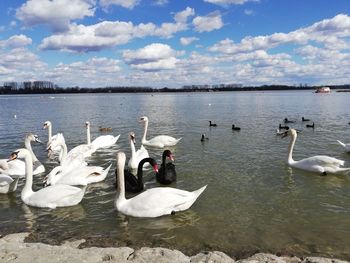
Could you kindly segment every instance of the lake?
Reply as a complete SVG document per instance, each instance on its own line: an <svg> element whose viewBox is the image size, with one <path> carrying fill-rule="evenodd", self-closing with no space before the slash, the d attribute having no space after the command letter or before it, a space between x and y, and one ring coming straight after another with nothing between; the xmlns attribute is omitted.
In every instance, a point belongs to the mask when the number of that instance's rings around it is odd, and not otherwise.
<svg viewBox="0 0 350 263"><path fill-rule="evenodd" d="M335 140L350 143L350 93L315 94L311 91L268 91L264 92L237 92L126 94L28 95L0 96L0 158L8 158L12 151L23 146L24 136L30 132L38 134L44 145L32 144L35 154L49 172L58 163L54 160L48 159L46 151L47 131L41 128L47 119L53 123L53 134L63 132L69 149L86 141L85 121L90 120L92 140L102 134L121 135L116 145L111 148L97 151L87 162L107 167L112 162L112 167L105 182L90 185L81 203L76 206L52 210L29 207L21 202L20 193L24 183L22 178L16 193L0 196L0 234L5 234L24 231L32 233L30 240L57 244L64 240L86 238L85 246L159 246L178 249L189 255L205 250L220 250L232 256L241 257L258 251L289 254L330 256L350 260L350 176L332 175L324 176L289 168L286 163L290 136L283 139L276 135L276 130L285 117L297 121L289 126L300 129L293 156L295 160L319 154L332 156L346 161L345 166L350 167L350 156ZM143 130L138 118L145 115L149 118L148 138L162 134L184 138L172 149L179 181L169 186L191 191L208 184L207 188L189 210L154 219L136 218L125 216L114 209L116 152L125 151L128 160L130 156L128 133L134 131L136 135L136 145L139 149ZM158 185L151 171L145 177L147 189ZM163 150L148 148L149 154L160 163ZM34 189L41 189L44 175L37 175L34 179ZM301 121L302 116L315 122L315 129L305 128L306 123ZM98 126L112 127L112 132L106 133L99 132ZM234 131L230 128L233 123L240 127L242 131ZM200 139L203 132L210 139L203 143ZM216 123L217 127L209 127L209 119Z"/></svg>

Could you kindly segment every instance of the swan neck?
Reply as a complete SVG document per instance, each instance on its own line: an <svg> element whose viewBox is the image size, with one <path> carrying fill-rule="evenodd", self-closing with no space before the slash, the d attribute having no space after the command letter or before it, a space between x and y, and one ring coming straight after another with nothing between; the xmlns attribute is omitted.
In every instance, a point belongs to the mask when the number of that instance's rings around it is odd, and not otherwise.
<svg viewBox="0 0 350 263"><path fill-rule="evenodd" d="M25 148L30 152L32 159L33 162L38 161L38 160L33 151L31 146L31 142L29 138L27 137L25 140Z"/></svg>
<svg viewBox="0 0 350 263"><path fill-rule="evenodd" d="M288 157L287 161L289 164L294 162L293 158L292 156L294 147L297 137L296 133L295 135L292 135L289 146L289 150Z"/></svg>
<svg viewBox="0 0 350 263"><path fill-rule="evenodd" d="M124 173L124 165L123 165L119 163L117 165L117 185L116 198L115 202L117 207L117 204L125 200L125 190Z"/></svg>
<svg viewBox="0 0 350 263"><path fill-rule="evenodd" d="M25 184L22 190L21 195L22 199L31 194L32 193L33 193L32 187L33 181L33 160L31 154L26 154L25 157L25 175L26 177Z"/></svg>
<svg viewBox="0 0 350 263"><path fill-rule="evenodd" d="M89 125L88 125L86 129L87 131L87 144L90 145L91 143L90 127Z"/></svg>
<svg viewBox="0 0 350 263"><path fill-rule="evenodd" d="M61 145L60 143L61 149L59 156L59 161L62 165L62 161L65 159L63 158L66 158L68 150L67 151L67 147L65 143L62 143Z"/></svg>
<svg viewBox="0 0 350 263"><path fill-rule="evenodd" d="M139 187L141 187L143 190L143 165L147 162L149 162L150 164L151 158L146 158L142 159L139 163L137 173L137 179Z"/></svg>
<svg viewBox="0 0 350 263"><path fill-rule="evenodd" d="M130 139L130 143L131 153L131 158L134 158L136 153L135 145L132 139Z"/></svg>
<svg viewBox="0 0 350 263"><path fill-rule="evenodd" d="M52 138L52 126L50 125L48 125L48 142L50 142Z"/></svg>
<svg viewBox="0 0 350 263"><path fill-rule="evenodd" d="M144 131L142 139L142 143L146 142L146 138L148 126L148 120L146 120L144 124Z"/></svg>

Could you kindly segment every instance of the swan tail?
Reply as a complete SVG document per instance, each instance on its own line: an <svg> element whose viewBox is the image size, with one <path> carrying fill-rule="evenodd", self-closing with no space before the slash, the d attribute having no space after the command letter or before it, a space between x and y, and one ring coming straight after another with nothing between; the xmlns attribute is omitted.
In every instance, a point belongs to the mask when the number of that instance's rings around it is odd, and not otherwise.
<svg viewBox="0 0 350 263"><path fill-rule="evenodd" d="M200 195L201 195L204 190L206 189L207 185L206 185L201 188L192 192L196 197L196 198Z"/></svg>
<svg viewBox="0 0 350 263"><path fill-rule="evenodd" d="M120 134L114 137L115 139L115 144L117 142L120 136Z"/></svg>
<svg viewBox="0 0 350 263"><path fill-rule="evenodd" d="M342 142L338 140L337 141L341 146L346 147L346 145Z"/></svg>
<svg viewBox="0 0 350 263"><path fill-rule="evenodd" d="M104 180L108 174L109 171L112 165L111 163L103 172L101 176L101 178L104 178L101 180Z"/></svg>
<svg viewBox="0 0 350 263"><path fill-rule="evenodd" d="M346 175L350 174L350 168L338 168L336 171L337 173Z"/></svg>

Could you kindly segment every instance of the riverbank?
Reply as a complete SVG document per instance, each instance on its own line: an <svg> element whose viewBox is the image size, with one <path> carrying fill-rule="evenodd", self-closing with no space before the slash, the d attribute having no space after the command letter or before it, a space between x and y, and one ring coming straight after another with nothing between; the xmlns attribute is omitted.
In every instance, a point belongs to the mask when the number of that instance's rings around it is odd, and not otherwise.
<svg viewBox="0 0 350 263"><path fill-rule="evenodd" d="M129 247L107 248L102 248L92 247L80 249L79 246L86 241L84 239L71 242L66 242L59 246L54 246L41 243L26 243L24 240L30 233L15 233L0 238L0 262L16 262L20 263L33 262L39 263L42 262L48 263L61 262L85 262L89 263L102 262L150 262L165 263L170 262L185 263L194 262L192 263L207 262L222 262L227 263L231 262L248 263L270 262L283 263L344 263L349 261L318 257L307 257L303 258L287 256L277 256L272 254L260 253L254 255L248 258L236 260L223 253L218 251L208 252L202 252L193 256L188 256L177 250L172 250L164 248L153 248L145 247L138 249L134 249Z"/></svg>

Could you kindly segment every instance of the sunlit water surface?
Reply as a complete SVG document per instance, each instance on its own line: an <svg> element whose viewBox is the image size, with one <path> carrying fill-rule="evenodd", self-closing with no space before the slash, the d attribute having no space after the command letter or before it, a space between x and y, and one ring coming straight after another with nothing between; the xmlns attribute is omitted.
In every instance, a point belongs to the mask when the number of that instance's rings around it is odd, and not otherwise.
<svg viewBox="0 0 350 263"><path fill-rule="evenodd" d="M38 134L45 144L32 146L36 154L49 172L58 163L48 159L45 150L48 132L41 127L46 120L53 122L53 133L63 132L69 149L86 141L84 122L90 120L92 139L100 135L98 126L112 127L114 135L122 134L116 145L108 149L98 151L89 159L90 163L106 167L112 161L112 169L104 182L89 186L81 204L73 207L52 210L29 207L23 204L19 195L25 180L20 181L17 192L9 195L0 195L0 233L5 234L22 231L32 232L32 239L55 244L68 239L87 239L86 245L105 246L160 246L179 249L190 255L205 250L220 250L237 257L259 251L331 256L350 260L350 176L323 176L288 168L286 162L289 138L282 139L274 132L285 117L298 121L292 126L303 131L298 136L294 153L295 160L313 155L324 154L343 159L350 167L350 156L335 140L350 142L350 93L315 94L310 91L284 92L242 92L159 94L119 94L0 96L0 158L7 158L12 151L23 146L25 134L31 132ZM192 207L187 211L154 219L134 218L122 215L114 209L115 187L114 169L116 152L122 150L130 157L128 133L134 130L139 148L143 130L138 120L143 114L150 118L148 139L161 133L183 138L179 144L173 148L178 180L172 187L188 190L195 190L207 184L207 189ZM315 121L316 129L307 129L301 121L302 115ZM148 173L145 177L147 188L158 186L152 174ZM41 189L44 175L37 175L34 180L34 189ZM160 161L162 150L149 149L150 156ZM233 122L242 128L240 132L230 130ZM202 132L210 139L204 143L199 142ZM218 124L217 128L208 128L208 119Z"/></svg>

